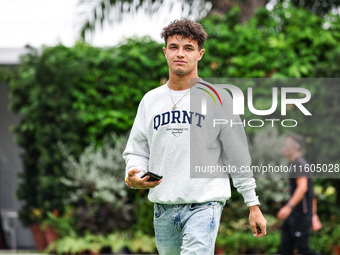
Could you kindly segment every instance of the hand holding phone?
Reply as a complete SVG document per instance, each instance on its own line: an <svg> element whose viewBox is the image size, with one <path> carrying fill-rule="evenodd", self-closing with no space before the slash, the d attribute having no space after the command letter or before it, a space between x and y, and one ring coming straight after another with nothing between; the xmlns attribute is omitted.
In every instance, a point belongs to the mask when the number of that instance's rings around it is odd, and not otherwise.
<svg viewBox="0 0 340 255"><path fill-rule="evenodd" d="M129 187L133 189L148 189L153 188L157 186L161 183L162 176L157 175L153 173L148 172L146 173L141 177L138 175L141 171L141 169L140 169L135 168L128 171L128 176L125 181L128 186ZM145 179L146 176L150 176L147 181ZM151 179L151 175L153 176L152 179Z"/></svg>
<svg viewBox="0 0 340 255"><path fill-rule="evenodd" d="M147 172L140 177L143 178L147 176L151 176L150 177L147 181L148 182L157 181L162 179L164 177L159 175L158 175L149 171Z"/></svg>

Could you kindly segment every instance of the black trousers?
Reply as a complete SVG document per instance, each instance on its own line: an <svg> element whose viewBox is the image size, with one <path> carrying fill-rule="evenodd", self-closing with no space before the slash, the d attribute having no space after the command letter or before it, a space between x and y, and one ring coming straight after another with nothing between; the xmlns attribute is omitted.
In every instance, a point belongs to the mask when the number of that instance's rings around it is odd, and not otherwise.
<svg viewBox="0 0 340 255"><path fill-rule="evenodd" d="M295 246L302 255L318 255L321 254L311 249L309 245L309 238L311 231L312 215L309 214L305 215L306 214L293 215L291 214L283 223L281 228L282 232L281 237L280 253L283 255L293 255Z"/></svg>

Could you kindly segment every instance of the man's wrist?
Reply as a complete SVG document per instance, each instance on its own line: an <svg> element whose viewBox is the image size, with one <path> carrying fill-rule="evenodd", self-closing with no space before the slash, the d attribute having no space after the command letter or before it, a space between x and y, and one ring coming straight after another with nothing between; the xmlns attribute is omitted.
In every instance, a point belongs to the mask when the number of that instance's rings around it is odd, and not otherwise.
<svg viewBox="0 0 340 255"><path fill-rule="evenodd" d="M293 209L294 207L295 206L291 203L289 201L286 205L290 208Z"/></svg>
<svg viewBox="0 0 340 255"><path fill-rule="evenodd" d="M249 206L250 213L252 211L256 211L259 210L259 205L252 205L254 206Z"/></svg>

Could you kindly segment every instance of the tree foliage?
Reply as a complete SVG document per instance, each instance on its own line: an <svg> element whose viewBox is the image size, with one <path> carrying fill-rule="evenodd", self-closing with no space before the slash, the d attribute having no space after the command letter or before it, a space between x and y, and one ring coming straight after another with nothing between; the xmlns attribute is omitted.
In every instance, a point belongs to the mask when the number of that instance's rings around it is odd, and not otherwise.
<svg viewBox="0 0 340 255"><path fill-rule="evenodd" d="M325 15L334 9L337 9L340 5L340 1L338 0L316 0L312 1L304 0L290 0L292 4L293 4L298 7L302 7L307 9L308 10L321 16ZM280 0L280 2L285 2L285 0Z"/></svg>
<svg viewBox="0 0 340 255"><path fill-rule="evenodd" d="M202 20L202 24L210 36L205 46L206 50L204 60L200 65L200 75L205 77L254 78L272 77L275 78L292 78L317 77L315 65L329 65L329 60L325 52L332 52L331 48L336 51L339 39L339 16L334 16L327 21L321 17L309 13L303 9L294 8L293 6L283 7L278 6L271 12L264 8L260 8L257 13L255 18L251 19L247 24L243 25L238 22L240 13L238 8L235 8L227 14L222 17L213 15L208 18ZM329 28L323 29L324 22L328 22Z"/></svg>
<svg viewBox="0 0 340 255"><path fill-rule="evenodd" d="M83 21L82 21L80 29L80 35L82 39L86 38L92 33L102 26L107 22L111 24L121 22L125 14L134 14L140 11L143 11L150 16L155 14L161 10L171 11L173 7L177 2L174 0L167 1L163 0L139 0L135 1L129 0L80 0L78 4L78 8ZM205 13L205 0L186 0L181 2L182 6L182 15L185 17L193 14L193 10L198 10L196 13L197 17L204 17L198 13Z"/></svg>
<svg viewBox="0 0 340 255"><path fill-rule="evenodd" d="M192 17L195 19L200 19L214 15L223 16L231 11L235 7L239 8L240 12L238 19L239 22L244 23L253 17L258 8L264 7L271 1L267 0L187 0L179 2L174 0L139 0L135 1L129 0L80 0L78 6L80 10L82 21L80 29L80 37L83 39L87 38L90 33L92 33L107 22L111 24L122 21L125 14L134 14L142 10L150 16L154 15L165 9L171 11L175 4L181 4L181 17ZM276 5L293 5L297 7L301 7L320 16L324 16L340 7L340 0L319 0L315 1L295 0L277 0L270 3Z"/></svg>

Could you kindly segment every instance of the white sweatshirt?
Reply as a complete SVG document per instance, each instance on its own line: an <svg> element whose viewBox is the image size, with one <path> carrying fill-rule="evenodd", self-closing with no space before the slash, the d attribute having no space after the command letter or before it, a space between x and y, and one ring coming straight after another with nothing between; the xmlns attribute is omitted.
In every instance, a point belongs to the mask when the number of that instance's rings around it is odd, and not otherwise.
<svg viewBox="0 0 340 255"><path fill-rule="evenodd" d="M205 86L198 83L189 90L175 91L171 89L171 95L167 83L146 93L140 103L123 157L126 162L126 177L128 170L135 168L142 169L143 172L150 171L163 176L161 184L154 188L150 189L148 197L151 202L171 204L202 203L212 201L219 201L224 204L231 195L229 175L224 173L217 175L206 173L198 173L193 172L194 167L210 164L214 166L232 165L239 170L243 166L250 166L250 158L244 129L242 125L220 125L216 127L212 127L212 119L216 114L202 114L199 109L194 110L192 104L190 108L190 97L208 95L202 88L208 90ZM232 175L233 183L239 192L243 195L245 203L249 206L259 204L255 191L256 184L253 176L245 175L241 178ZM230 95L222 97L223 107L216 104L211 97L206 98L209 108L218 111L219 116L231 118L240 123L239 116L232 116L232 103ZM176 110L172 110L173 102L178 104Z"/></svg>

